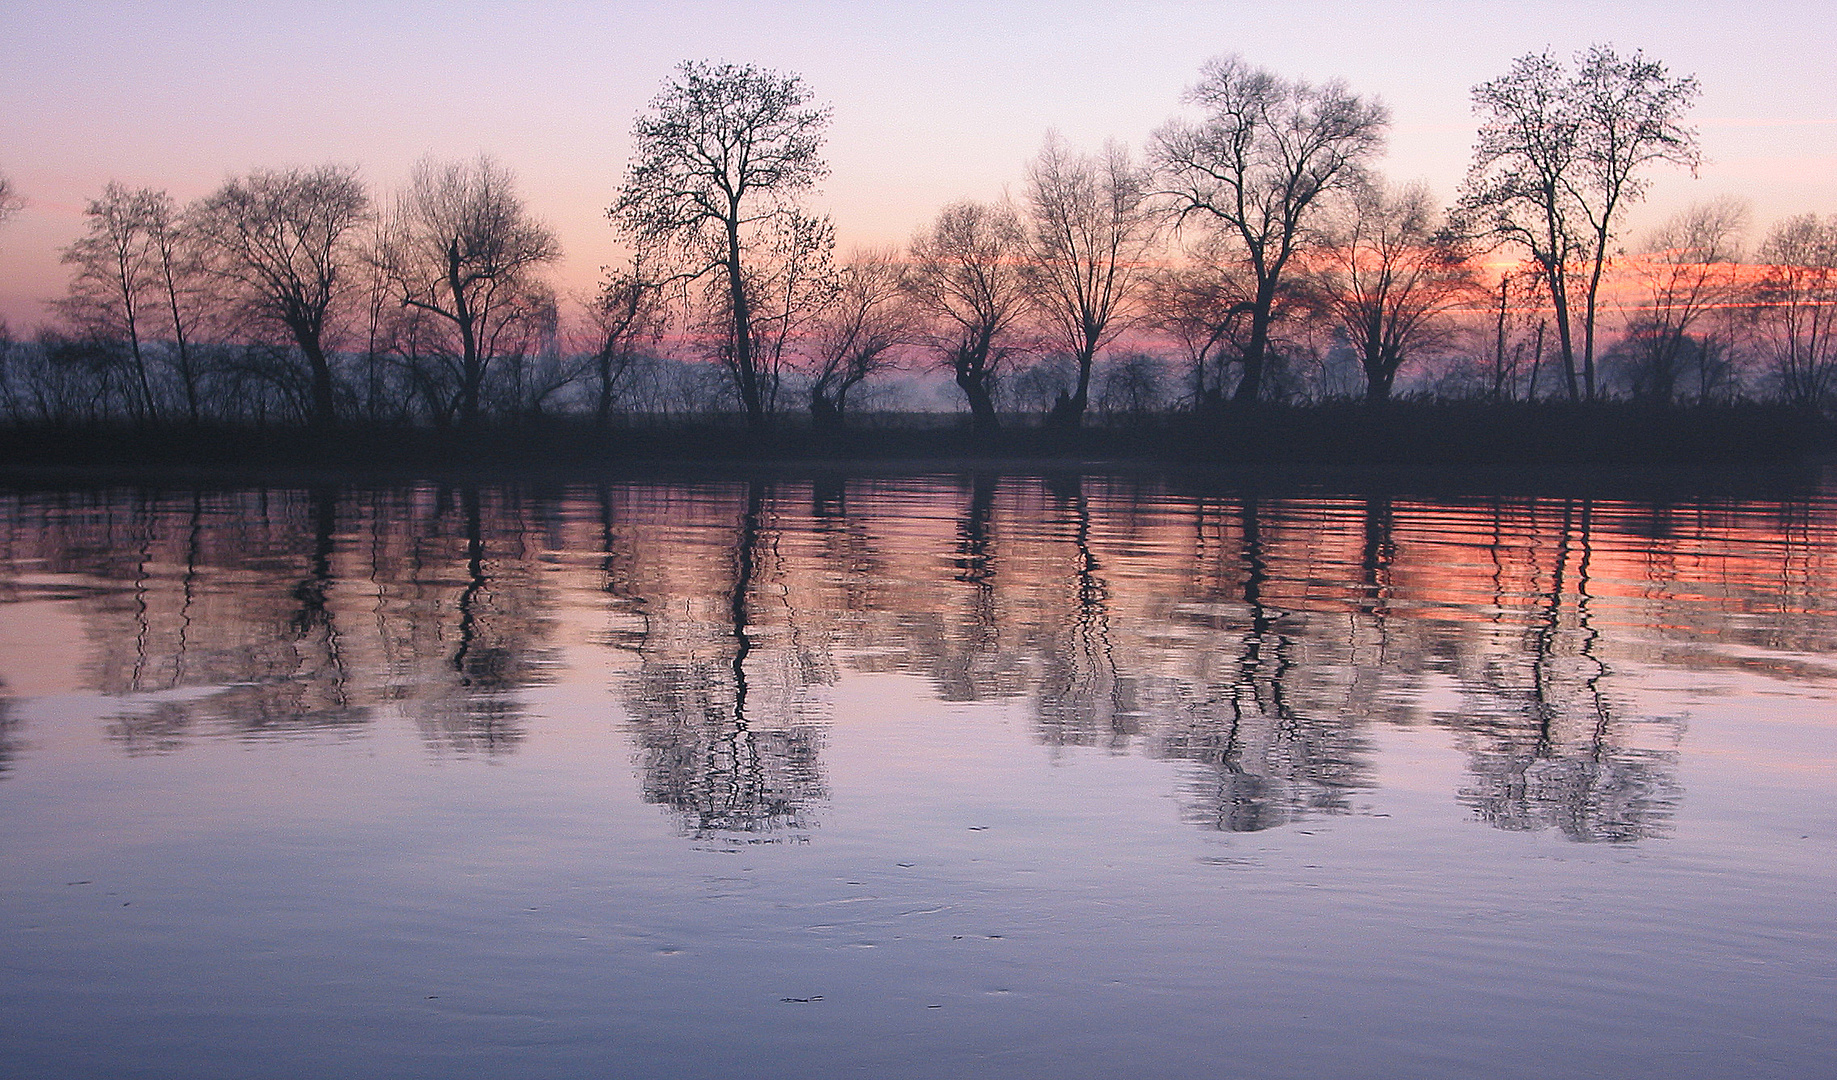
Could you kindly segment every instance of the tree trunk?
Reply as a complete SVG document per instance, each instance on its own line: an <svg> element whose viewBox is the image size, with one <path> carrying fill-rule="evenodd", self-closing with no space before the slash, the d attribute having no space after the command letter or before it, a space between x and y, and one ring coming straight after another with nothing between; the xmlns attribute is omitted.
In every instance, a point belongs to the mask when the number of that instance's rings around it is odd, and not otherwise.
<svg viewBox="0 0 1837 1080"><path fill-rule="evenodd" d="M1260 285L1251 311L1251 334L1242 357L1244 370L1243 375L1233 395L1233 400L1240 404L1254 404L1259 400L1274 297L1274 280L1266 278Z"/></svg>
<svg viewBox="0 0 1837 1080"><path fill-rule="evenodd" d="M737 202L727 215L727 256L726 265L732 321L730 358L748 425L756 431L766 428L766 416L751 335L750 304L747 298L741 264L741 246L738 231L739 212Z"/></svg>
<svg viewBox="0 0 1837 1080"><path fill-rule="evenodd" d="M1554 319L1558 330L1560 354L1563 360L1566 387L1571 401L1579 401L1581 397L1575 362L1575 353L1570 324L1566 287L1561 278L1560 270L1551 270L1546 266L1546 277L1554 308Z"/></svg>
<svg viewBox="0 0 1837 1080"><path fill-rule="evenodd" d="M330 426L335 419L335 400L329 364L317 335L311 332L309 328L295 326L294 331L295 339L308 363L311 375L312 413L310 420L312 426L320 428Z"/></svg>
<svg viewBox="0 0 1837 1080"><path fill-rule="evenodd" d="M986 371L972 370L959 362L956 373L956 382L966 395L972 414L972 429L978 433L992 433L999 430L999 422L987 384Z"/></svg>

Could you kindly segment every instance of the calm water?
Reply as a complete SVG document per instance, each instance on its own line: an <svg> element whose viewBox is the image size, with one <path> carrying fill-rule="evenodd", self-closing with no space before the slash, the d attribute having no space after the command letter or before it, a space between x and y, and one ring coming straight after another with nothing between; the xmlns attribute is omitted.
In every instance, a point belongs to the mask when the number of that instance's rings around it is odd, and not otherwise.
<svg viewBox="0 0 1837 1080"><path fill-rule="evenodd" d="M1588 498L1253 495L1139 479L944 476L606 485L602 487L40 492L0 496L0 1068L5 1077L1825 1077L1837 1075L1837 506L1829 491L1796 498L1657 503Z"/></svg>

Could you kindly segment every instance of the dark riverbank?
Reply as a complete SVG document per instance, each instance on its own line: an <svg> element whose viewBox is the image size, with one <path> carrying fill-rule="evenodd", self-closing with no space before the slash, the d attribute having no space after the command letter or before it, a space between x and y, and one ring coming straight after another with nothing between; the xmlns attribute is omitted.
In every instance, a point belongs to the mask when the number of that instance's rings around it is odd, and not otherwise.
<svg viewBox="0 0 1837 1080"><path fill-rule="evenodd" d="M15 475L197 476L278 473L351 478L482 476L531 473L582 478L637 469L850 465L901 468L1156 466L1247 472L1419 469L1574 473L1686 466L1716 471L1791 470L1828 457L1837 446L1829 420L1772 405L1665 410L1624 405L1493 405L1400 403L1378 408L1349 404L1240 410L1214 416L1113 417L1073 430L1014 423L995 433L974 433L959 417L873 416L843 431L816 431L796 416L765 432L722 421L625 422L607 429L563 418L465 431L353 425L327 430L281 427L140 427L113 425L16 428L0 431L0 467Z"/></svg>

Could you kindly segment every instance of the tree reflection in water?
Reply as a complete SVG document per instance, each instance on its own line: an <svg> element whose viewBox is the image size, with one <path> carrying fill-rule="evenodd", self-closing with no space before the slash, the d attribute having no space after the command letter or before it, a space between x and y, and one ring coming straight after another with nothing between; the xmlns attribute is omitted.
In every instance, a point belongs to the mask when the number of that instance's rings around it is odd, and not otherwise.
<svg viewBox="0 0 1837 1080"><path fill-rule="evenodd" d="M1453 798L1499 829L1555 829L1578 841L1632 841L1666 831L1680 797L1675 753L1684 723L1641 705L1653 672L1753 665L1756 649L1815 655L1837 650L1833 518L1824 502L1666 505L1565 498L1411 499L1379 491L1348 499L1289 492L1171 491L1154 483L1067 475L1038 480L974 473L962 477L623 485L540 495L510 487L27 493L0 499L0 603L32 599L81 605L85 683L120 703L106 731L126 753L171 753L199 739L349 736L400 718L439 753L505 755L527 738L529 688L562 676L555 627L592 624L585 646L610 657L644 799L670 809L689 834L764 833L810 826L828 797L821 756L831 721L826 691L847 671L909 673L941 701L1021 703L1046 753L1067 761L1082 748L1150 755L1181 764L1181 812L1199 827L1246 832L1355 809L1374 783L1375 734L1383 727L1431 725L1447 732L1471 771ZM0 712L0 776L30 760L17 724ZM1767 666L1781 677L1829 677L1809 659Z"/></svg>
<svg viewBox="0 0 1837 1080"><path fill-rule="evenodd" d="M754 833L806 826L809 809L825 796L819 760L823 729L810 687L832 680L830 672L804 663L794 642L791 604L770 605L769 594L781 591L777 527L768 517L769 489L758 481L747 483L736 500L723 491L700 493L678 506L688 521L665 546L646 549L637 536L615 537L614 512L602 493L607 593L627 599L619 606L643 612L641 628L625 644L639 655L638 671L625 687L626 710L638 747L643 799L672 808L689 834ZM616 551L633 540L631 561L621 560ZM640 521L639 534L657 522Z"/></svg>

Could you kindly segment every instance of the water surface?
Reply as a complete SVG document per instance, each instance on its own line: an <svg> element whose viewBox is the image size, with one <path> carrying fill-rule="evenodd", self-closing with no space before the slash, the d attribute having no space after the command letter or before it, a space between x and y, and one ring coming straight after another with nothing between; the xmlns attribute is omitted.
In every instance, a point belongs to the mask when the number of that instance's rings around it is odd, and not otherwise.
<svg viewBox="0 0 1837 1080"><path fill-rule="evenodd" d="M1826 492L1703 500L1218 489L1151 478L982 474L516 487L24 491L0 499L0 1075L27 1077L1042 1077L1185 1076L1800 1077L1837 1076L1837 502Z"/></svg>

